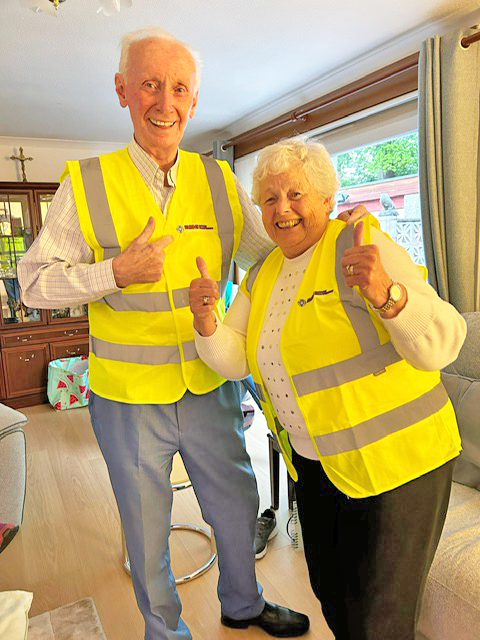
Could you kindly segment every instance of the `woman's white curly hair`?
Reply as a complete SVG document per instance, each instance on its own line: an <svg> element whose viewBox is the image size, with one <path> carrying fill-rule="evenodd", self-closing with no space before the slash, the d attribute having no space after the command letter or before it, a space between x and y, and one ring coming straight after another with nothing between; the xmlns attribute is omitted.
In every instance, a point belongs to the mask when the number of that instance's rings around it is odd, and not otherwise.
<svg viewBox="0 0 480 640"><path fill-rule="evenodd" d="M323 198L332 198L332 210L335 205L335 195L339 187L338 177L330 156L324 145L301 137L297 136L284 139L261 150L258 156L257 164L253 172L252 198L256 204L260 204L260 189L262 181L268 176L276 175L294 170L300 172L315 191Z"/></svg>

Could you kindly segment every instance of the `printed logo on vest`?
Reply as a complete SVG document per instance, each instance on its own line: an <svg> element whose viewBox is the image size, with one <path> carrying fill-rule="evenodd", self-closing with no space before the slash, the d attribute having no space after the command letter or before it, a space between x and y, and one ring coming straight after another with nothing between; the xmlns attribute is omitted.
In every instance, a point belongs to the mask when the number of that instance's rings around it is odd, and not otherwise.
<svg viewBox="0 0 480 640"><path fill-rule="evenodd" d="M299 299L297 303L300 307L302 307L313 300L315 296L320 296L327 295L333 293L334 290L322 290L318 291L314 291L312 295L308 298L306 300L304 299Z"/></svg>
<svg viewBox="0 0 480 640"><path fill-rule="evenodd" d="M184 225L184 229L187 230L213 230L213 226L208 226L204 224L193 224L189 225Z"/></svg>

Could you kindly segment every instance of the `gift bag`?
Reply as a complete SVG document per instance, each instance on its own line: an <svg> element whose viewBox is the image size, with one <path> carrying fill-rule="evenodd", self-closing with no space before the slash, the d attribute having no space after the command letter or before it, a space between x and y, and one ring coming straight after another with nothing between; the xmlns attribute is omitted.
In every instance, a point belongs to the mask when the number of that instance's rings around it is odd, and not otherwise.
<svg viewBox="0 0 480 640"><path fill-rule="evenodd" d="M76 356L78 357L62 358L51 361L48 366L48 373L47 394L50 404L57 410L62 410L76 408L88 405L89 391L88 356Z"/></svg>

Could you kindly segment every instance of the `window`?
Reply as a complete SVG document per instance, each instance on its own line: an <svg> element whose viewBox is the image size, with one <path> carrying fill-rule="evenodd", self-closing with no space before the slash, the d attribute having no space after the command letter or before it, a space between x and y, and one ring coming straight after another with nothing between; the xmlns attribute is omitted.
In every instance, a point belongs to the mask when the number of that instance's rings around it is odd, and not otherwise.
<svg viewBox="0 0 480 640"><path fill-rule="evenodd" d="M416 131L337 154L333 157L340 180L340 189L337 195L337 213L362 203L379 221L381 228L396 242L405 248L414 262L419 265L425 265L420 204L418 170L418 135Z"/></svg>
<svg viewBox="0 0 480 640"><path fill-rule="evenodd" d="M419 193L418 163L417 104L416 94L412 93L336 122L311 132L310 137L325 145L336 165L341 184L337 198L337 207L332 216L336 218L337 212L351 208L357 204L364 204L379 221L382 229L395 241L406 249L416 264L425 265ZM258 152L254 152L235 161L235 173L249 193L252 184L251 175L256 162Z"/></svg>

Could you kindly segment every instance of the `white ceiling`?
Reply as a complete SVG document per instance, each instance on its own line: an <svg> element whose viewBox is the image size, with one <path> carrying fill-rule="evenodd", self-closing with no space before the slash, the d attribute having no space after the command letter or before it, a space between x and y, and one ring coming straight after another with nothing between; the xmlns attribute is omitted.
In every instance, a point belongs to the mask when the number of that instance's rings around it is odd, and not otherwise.
<svg viewBox="0 0 480 640"><path fill-rule="evenodd" d="M118 64L118 42L123 33L146 26L159 25L200 52L204 63L199 105L184 138L184 147L201 151L210 149L212 140L237 134L399 58L418 50L421 40L456 25L470 26L480 21L480 0L255 0L133 0L133 6L111 17L97 14L98 0L65 0L56 18L22 8L19 0L0 0L0 136L112 142L127 142L132 134L128 112L119 107L114 90L113 78Z"/></svg>

